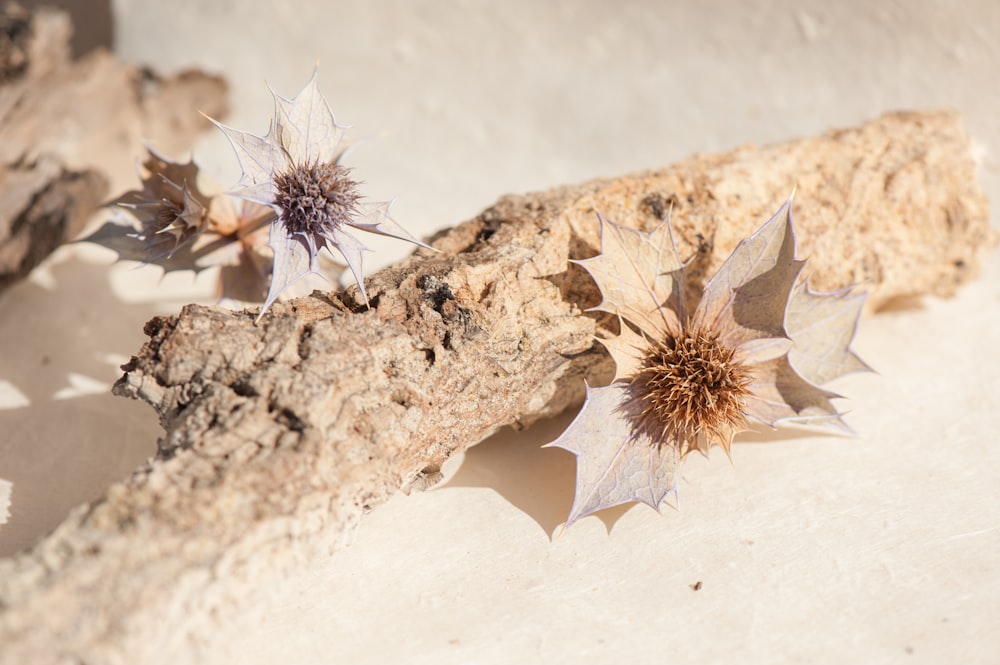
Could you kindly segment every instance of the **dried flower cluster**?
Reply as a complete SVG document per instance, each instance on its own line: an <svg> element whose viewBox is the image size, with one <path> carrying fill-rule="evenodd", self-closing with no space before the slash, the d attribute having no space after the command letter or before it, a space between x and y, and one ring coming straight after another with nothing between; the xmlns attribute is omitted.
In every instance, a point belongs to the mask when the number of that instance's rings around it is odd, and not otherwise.
<svg viewBox="0 0 1000 665"><path fill-rule="evenodd" d="M861 294L814 292L799 278L804 262L796 259L790 201L758 231L742 242L706 285L698 303L685 303L685 269L673 244L669 222L647 234L601 219L601 255L578 262L594 278L604 298L596 309L620 316L620 335L602 341L616 362L616 374L610 386L587 388L587 399L579 415L552 445L569 450L578 456L576 497L566 526L595 511L636 500L657 509L675 486L676 471L687 454L720 445L728 454L734 435L753 422L773 426L786 420L850 431L830 400L839 396L819 386L835 378L868 367L849 349L863 302Z"/></svg>
<svg viewBox="0 0 1000 665"><path fill-rule="evenodd" d="M173 163L151 151L145 164L141 190L128 192L113 203L131 211L134 219L114 218L86 240L117 250L120 259L138 260L162 266L165 271L198 270L221 265L220 297L262 303L261 316L280 295L310 273L331 276L333 263L321 264L321 249L340 253L358 282L363 299L368 302L363 280L362 254L367 249L347 231L347 227L402 239L427 248L389 217L389 204L365 202L349 169L340 163L345 151L343 126L338 125L328 104L319 91L315 70L307 86L292 100L275 94L275 116L269 131L261 137L212 121L223 131L236 151L243 173L230 195L205 195L196 165Z"/></svg>
<svg viewBox="0 0 1000 665"><path fill-rule="evenodd" d="M705 287L697 302L685 302L686 264L679 260L668 221L647 234L601 219L601 254L578 262L592 275L604 298L596 309L619 316L620 334L602 340L616 363L616 376L608 386L587 388L587 398L577 418L552 445L569 450L578 457L576 496L566 526L593 512L635 500L657 509L675 486L676 473L687 454L720 446L728 453L734 436L754 422L770 426L792 420L849 432L831 400L839 396L820 386L842 375L868 368L850 349L864 297L848 292L816 293L800 277L804 262L796 259L790 200L757 232L742 242ZM219 295L246 301L263 301L261 317L277 298L309 273L322 273L320 250L338 251L357 280L363 299L369 301L362 278L363 246L348 228L394 237L425 247L389 217L389 204L365 202L349 169L342 164L344 132L318 88L315 71L307 86L292 100L276 95L274 119L267 133L259 137L212 121L226 134L239 159L243 174L229 195L207 195L194 163L173 163L151 151L143 166L142 189L123 194L115 203L133 212L130 220L115 219L87 239L115 249L123 257L161 265L167 271L223 266Z"/></svg>

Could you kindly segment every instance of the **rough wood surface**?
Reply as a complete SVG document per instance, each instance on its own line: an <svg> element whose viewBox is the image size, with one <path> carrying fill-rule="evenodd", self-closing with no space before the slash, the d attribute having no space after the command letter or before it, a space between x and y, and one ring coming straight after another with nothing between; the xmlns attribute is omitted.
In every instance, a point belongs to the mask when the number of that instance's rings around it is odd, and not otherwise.
<svg viewBox="0 0 1000 665"><path fill-rule="evenodd" d="M434 238L437 254L424 251L368 280L372 309L360 307L356 289L280 303L255 327L253 313L189 305L177 318L156 318L146 326L151 340L129 364L115 391L153 404L165 429L157 458L91 505L81 507L34 549L0 563L0 661L11 662L166 663L196 653L200 639L239 608L255 586L278 583L284 571L330 553L365 512L400 489L422 488L435 480L443 460L506 424L518 426L581 402L584 375L599 381L610 365L593 336L614 321L584 313L597 294L584 272L566 261L595 254L598 242L595 210L626 224L650 228L671 208L681 254L692 255L702 278L716 268L739 239L765 221L797 184L795 212L800 243L817 287L829 289L859 282L870 290L870 306L917 294L948 295L973 275L995 240L969 152L955 115L945 112L889 115L856 129L769 147L746 147L721 155L698 156L661 170L504 198L476 218Z"/></svg>
<svg viewBox="0 0 1000 665"><path fill-rule="evenodd" d="M65 14L44 9L32 15L11 3L0 9L0 36L0 291L24 276L55 248L77 235L111 191L124 190L134 179L136 159L147 140L168 155L188 150L196 135L208 125L193 109L200 109L213 115L225 113L225 84L221 79L190 71L166 78L119 61L102 48L75 62L69 58L70 24Z"/></svg>

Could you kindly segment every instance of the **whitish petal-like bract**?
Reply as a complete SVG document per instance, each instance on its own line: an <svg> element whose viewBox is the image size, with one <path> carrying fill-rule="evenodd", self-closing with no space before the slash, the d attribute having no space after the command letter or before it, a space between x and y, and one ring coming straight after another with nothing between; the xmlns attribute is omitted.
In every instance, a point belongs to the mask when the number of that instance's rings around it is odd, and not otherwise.
<svg viewBox="0 0 1000 665"><path fill-rule="evenodd" d="M274 118L268 132L261 137L212 121L225 133L237 154L243 174L233 189L233 194L272 208L278 213L271 230L269 245L274 253L274 267L270 287L260 315L286 290L311 272L320 274L317 255L323 248L341 253L358 283L363 299L369 302L363 279L362 256L367 249L352 235L347 232L346 227L393 237L427 247L389 217L388 204L364 202L349 169L340 164L346 147L343 143L345 128L337 123L331 109L318 88L316 69L305 88L293 98L289 99L273 93L275 104Z"/></svg>
<svg viewBox="0 0 1000 665"><path fill-rule="evenodd" d="M679 330L683 311L677 311L681 306L681 264L672 241L669 223L664 223L649 234L609 222L600 217L602 253L597 256L575 262L587 270L601 289L603 300L595 309L616 314L632 322L645 332L655 335Z"/></svg>
<svg viewBox="0 0 1000 665"><path fill-rule="evenodd" d="M629 502L638 501L658 510L665 497L673 491L679 458L677 448L661 445L649 433L635 426L628 413L633 399L626 383L615 382L605 387L587 387L587 398L580 412L563 434L548 446L561 447L577 455L577 493L566 526L598 510Z"/></svg>
<svg viewBox="0 0 1000 665"><path fill-rule="evenodd" d="M706 451L715 444L729 451L733 436L753 420L770 426L792 420L849 432L831 400L839 396L819 386L839 376L868 368L850 349L864 297L847 292L815 293L799 278L804 262L796 259L790 200L759 230L740 243L707 284L697 303L683 302L685 265L676 254L667 222L647 234L601 219L601 255L577 262L589 271L604 297L596 309L616 314L623 319L619 336L601 340L617 364L616 376L609 386L587 389L587 398L577 418L552 445L569 450L577 456L576 494L567 525L598 510L635 500L657 508L674 489L679 465L692 450Z"/></svg>

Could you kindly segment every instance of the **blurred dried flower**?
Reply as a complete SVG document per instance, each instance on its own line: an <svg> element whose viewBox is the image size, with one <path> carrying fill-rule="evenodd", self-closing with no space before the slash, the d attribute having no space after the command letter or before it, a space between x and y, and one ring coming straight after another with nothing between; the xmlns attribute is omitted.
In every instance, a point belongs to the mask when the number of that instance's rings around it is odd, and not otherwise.
<svg viewBox="0 0 1000 665"><path fill-rule="evenodd" d="M783 421L797 421L850 432L830 400L840 396L818 386L842 375L868 368L850 349L863 301L863 295L814 292L799 278L804 262L796 259L790 200L758 231L742 242L708 283L693 309L683 299L686 265L680 261L673 244L668 221L648 234L601 219L601 255L577 262L589 271L604 297L595 309L619 315L621 333L603 342L616 362L616 374L611 385L587 389L587 398L578 416L558 439L550 444L573 452L578 458L576 496L566 526L598 510L636 500L657 509L675 486L676 470L690 451L706 452L714 444L729 451L733 436L752 422L773 426Z"/></svg>
<svg viewBox="0 0 1000 665"><path fill-rule="evenodd" d="M94 233L82 240L100 244L117 252L120 260L135 260L160 266L166 272L190 270L195 272L221 265L219 297L248 302L260 302L265 291L271 262L263 247L265 243L265 230L275 216L270 208L229 198L223 195L205 194L198 168L192 161L185 163L173 162L148 147L148 155L142 166L140 189L127 192L110 203L132 214L115 216Z"/></svg>
<svg viewBox="0 0 1000 665"><path fill-rule="evenodd" d="M127 192L111 203L131 210L141 228L134 234L143 244L152 262L172 254L207 227L208 208L211 204L211 198L200 191L198 183L198 167L191 161L185 164L171 162L148 147L148 158L143 164L145 174L141 179L142 189Z"/></svg>

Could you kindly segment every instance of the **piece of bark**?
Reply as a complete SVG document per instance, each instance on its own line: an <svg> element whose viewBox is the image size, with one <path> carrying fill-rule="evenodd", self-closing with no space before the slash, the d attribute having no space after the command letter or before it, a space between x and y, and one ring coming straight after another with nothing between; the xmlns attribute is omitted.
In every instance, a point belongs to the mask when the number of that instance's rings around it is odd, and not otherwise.
<svg viewBox="0 0 1000 665"><path fill-rule="evenodd" d="M114 43L114 17L110 0L17 0L21 5L33 10L42 7L53 8L68 14L74 28L69 47L74 58L80 57L97 48L112 48Z"/></svg>
<svg viewBox="0 0 1000 665"><path fill-rule="evenodd" d="M256 327L253 313L190 305L177 317L152 319L146 327L151 340L129 364L114 392L148 401L158 412L165 430L158 457L91 505L81 507L34 549L0 563L0 636L4 662L56 662L61 658L96 663L181 661L260 585L279 583L283 572L337 548L363 513L401 489L423 488L437 480L442 461L508 423L517 427L581 402L585 377L597 383L610 375L610 361L593 336L615 320L583 312L598 301L596 289L584 271L566 262L598 252L596 210L620 223L651 229L671 208L680 255L692 255L701 280L711 273L742 238L766 220L797 184L794 212L801 249L816 288L831 289L858 282L869 288L871 307L914 294L948 295L973 276L995 239L965 138L952 112L891 114L859 128L768 147L746 147L721 155L697 156L662 170L504 198L476 218L435 238L436 254L424 250L368 280L372 309L365 310L355 289L276 304Z"/></svg>
<svg viewBox="0 0 1000 665"><path fill-rule="evenodd" d="M55 248L77 235L111 191L122 191L135 181L136 162L148 141L166 154L177 154L188 150L197 134L209 125L194 109L214 115L226 113L224 80L191 70L166 78L117 60L102 48L75 62L69 58L70 24L65 14L43 9L32 15L9 3L3 10L6 21L0 21L0 291L24 276Z"/></svg>

